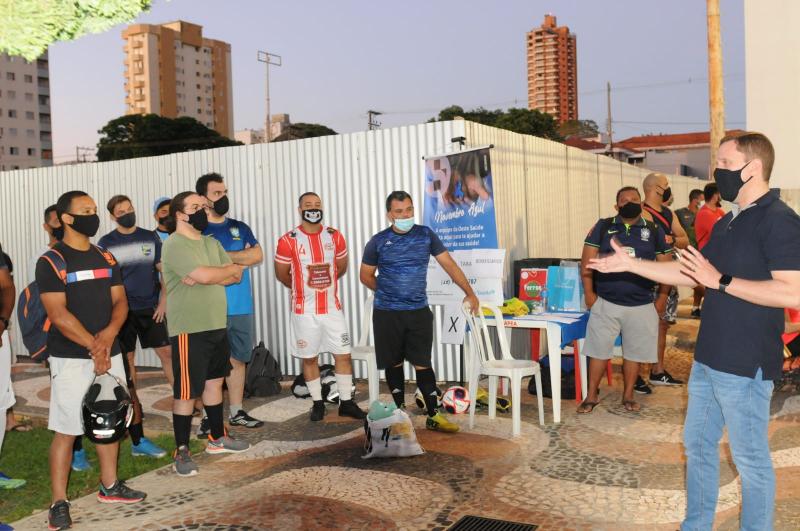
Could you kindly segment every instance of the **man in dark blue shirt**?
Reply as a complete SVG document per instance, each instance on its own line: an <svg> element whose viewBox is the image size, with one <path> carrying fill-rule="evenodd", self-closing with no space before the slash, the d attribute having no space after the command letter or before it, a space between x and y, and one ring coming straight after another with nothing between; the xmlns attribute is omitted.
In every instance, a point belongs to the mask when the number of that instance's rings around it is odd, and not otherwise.
<svg viewBox="0 0 800 531"><path fill-rule="evenodd" d="M701 252L691 247L680 254L678 262L658 263L634 260L615 242L613 255L591 261L589 267L602 272L631 272L660 283L693 287L698 284L707 288L693 364L688 386L689 399L684 431L684 443L687 460L687 510L682 530L712 529L719 489L719 443L726 425L733 460L740 474L742 487L741 529L772 529L775 494L775 478L770 454L768 428L773 381L780 375L782 360L781 334L784 324L784 308L800 308L800 217L778 198L778 190L769 190L769 180L774 161L774 150L768 138L758 132L726 136L720 143L714 177L723 200L734 202L734 209L714 225L709 242Z"/></svg>
<svg viewBox="0 0 800 531"><path fill-rule="evenodd" d="M634 386L639 374L639 363L653 363L657 360L658 314L664 311L670 286L661 286L654 306L653 299L654 282L628 272L614 273L595 273L586 267L590 259L613 251L610 241L617 240L630 256L640 260L670 260L671 247L662 228L643 218L640 192L635 187L624 187L618 191L616 208L619 214L611 218L599 220L586 238L582 256L582 277L587 307L591 309L583 354L589 358L589 369L587 397L578 409L578 413L590 413L599 402L598 388L617 337L622 333L623 345L623 406L630 411L638 411L641 407L633 398Z"/></svg>
<svg viewBox="0 0 800 531"><path fill-rule="evenodd" d="M360 281L375 293L373 324L378 368L385 370L387 384L398 407L403 406L405 401L405 380L403 364L406 360L415 366L418 387L424 397L428 418L426 424L428 429L450 432L458 432L458 426L448 420L438 411L436 381L431 358L433 335L433 316L428 304L426 293L428 263L432 255L466 295L464 300L476 312L479 307L479 302L463 273L434 232L428 226L414 225L414 207L410 195L403 191L394 191L386 199L387 218L393 225L373 236L366 246L360 271Z"/></svg>
<svg viewBox="0 0 800 531"><path fill-rule="evenodd" d="M122 279L129 306L128 316L119 334L119 339L129 387L134 403L134 417L129 428L132 444L132 455L139 456L163 457L166 452L143 435L141 405L136 394L135 354L137 337L143 349L152 347L159 358L168 381L172 384L171 347L164 317L166 309L165 290L161 289L159 274L161 258L161 241L155 233L136 226L136 213L131 201L126 195L115 195L107 202L107 209L112 220L117 224L117 228L99 239L99 246L111 252L120 264Z"/></svg>

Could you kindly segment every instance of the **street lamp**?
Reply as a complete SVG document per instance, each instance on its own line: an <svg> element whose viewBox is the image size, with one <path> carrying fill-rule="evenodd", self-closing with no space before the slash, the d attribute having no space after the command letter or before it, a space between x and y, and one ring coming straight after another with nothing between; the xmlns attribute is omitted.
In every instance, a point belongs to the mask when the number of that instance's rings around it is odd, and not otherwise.
<svg viewBox="0 0 800 531"><path fill-rule="evenodd" d="M282 66L282 58L278 55L259 50L257 53L257 58L259 62L265 63L265 67L266 75L265 79L266 103L265 134L265 141L270 143L271 139L270 108L269 81L269 65Z"/></svg>

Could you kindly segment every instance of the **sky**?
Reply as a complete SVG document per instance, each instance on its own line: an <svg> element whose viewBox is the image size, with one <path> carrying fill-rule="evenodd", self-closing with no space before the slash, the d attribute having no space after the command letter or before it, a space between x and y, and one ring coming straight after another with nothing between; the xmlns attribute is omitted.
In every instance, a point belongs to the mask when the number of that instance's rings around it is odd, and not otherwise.
<svg viewBox="0 0 800 531"><path fill-rule="evenodd" d="M281 55L284 65L270 70L271 113L289 113L293 122L322 123L343 134L367 129L367 109L382 111L382 128L424 122L448 106L502 108L527 106L525 32L541 25L545 13L552 13L577 36L579 118L595 120L604 130L606 117L606 82L611 82L614 139L644 134L708 130L707 47L705 2L698 0L484 0L406 0L399 2L372 0L308 0L298 1L250 0L153 0L152 9L135 20L139 23L159 24L179 19L202 25L204 36L231 43L235 130L264 127L264 65L256 60L258 49ZM51 97L55 163L74 159L76 146L95 146L104 123L125 113L122 25L105 32L50 46ZM745 107L743 0L721 0L721 13L727 128L744 127Z"/></svg>

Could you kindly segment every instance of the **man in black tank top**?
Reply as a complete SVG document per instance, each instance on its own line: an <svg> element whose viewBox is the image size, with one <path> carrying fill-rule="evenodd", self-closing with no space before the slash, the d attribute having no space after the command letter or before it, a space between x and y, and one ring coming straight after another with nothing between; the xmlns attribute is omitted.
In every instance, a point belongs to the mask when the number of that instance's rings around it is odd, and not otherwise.
<svg viewBox="0 0 800 531"><path fill-rule="evenodd" d="M643 208L643 217L652 221L662 228L666 235L667 243L680 249L686 248L689 243L688 236L676 217L665 203L671 198L672 194L667 176L661 173L650 173L644 179L643 186L645 197ZM649 378L651 385L679 385L683 382L674 378L665 370L664 363L667 328L674 323L677 311L678 296L677 289L673 286L665 300L659 300L658 292L653 292L656 299L656 308L660 315L658 341L658 361L655 365L651 366ZM636 390L641 393L651 393L650 387L644 382L637 382Z"/></svg>

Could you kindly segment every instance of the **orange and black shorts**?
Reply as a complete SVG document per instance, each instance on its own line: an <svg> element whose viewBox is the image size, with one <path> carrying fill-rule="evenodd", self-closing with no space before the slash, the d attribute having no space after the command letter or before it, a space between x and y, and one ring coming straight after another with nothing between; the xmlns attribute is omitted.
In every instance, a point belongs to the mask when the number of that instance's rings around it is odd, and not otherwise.
<svg viewBox="0 0 800 531"><path fill-rule="evenodd" d="M199 398L202 394L207 380L227 377L231 372L230 351L226 329L222 329L186 334L180 334L170 338L172 349L172 361L174 376L174 398L184 400Z"/></svg>

